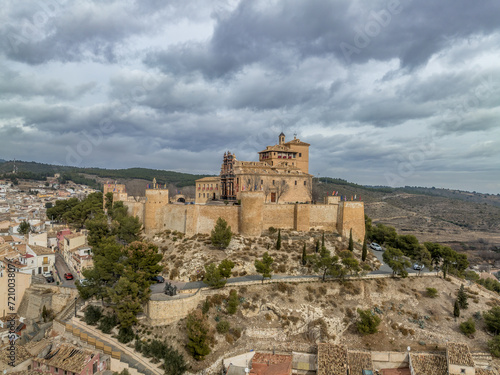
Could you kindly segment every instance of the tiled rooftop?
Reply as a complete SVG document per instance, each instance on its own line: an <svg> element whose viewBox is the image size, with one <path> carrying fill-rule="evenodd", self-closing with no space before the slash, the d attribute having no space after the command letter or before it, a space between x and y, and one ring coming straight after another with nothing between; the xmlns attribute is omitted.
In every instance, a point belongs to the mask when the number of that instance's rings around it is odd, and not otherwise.
<svg viewBox="0 0 500 375"><path fill-rule="evenodd" d="M480 368L476 368L475 371L476 375L495 375L496 373L494 371L490 370L488 370Z"/></svg>
<svg viewBox="0 0 500 375"><path fill-rule="evenodd" d="M43 358L36 358L35 360L41 363L68 371L80 373L92 358L94 357L95 353L89 350L79 348L66 344L62 344L59 346L54 348Z"/></svg>
<svg viewBox="0 0 500 375"><path fill-rule="evenodd" d="M33 245L29 245L29 248L38 255L48 255L55 254L55 252L49 248L41 246Z"/></svg>
<svg viewBox="0 0 500 375"><path fill-rule="evenodd" d="M283 355L267 353L256 353L252 360L252 366L250 374L261 375L290 375L292 370L292 355Z"/></svg>
<svg viewBox="0 0 500 375"><path fill-rule="evenodd" d="M318 364L317 375L346 375L347 371L347 351L345 347L339 345L326 343L318 344L318 357L317 355Z"/></svg>
<svg viewBox="0 0 500 375"><path fill-rule="evenodd" d="M447 375L447 365L446 356L443 354L432 354L410 353L411 365L414 371L414 375Z"/></svg>
<svg viewBox="0 0 500 375"><path fill-rule="evenodd" d="M474 367L474 362L471 353L470 353L468 345L461 343L453 343L449 342L447 345L447 353L449 364L457 365L461 366Z"/></svg>
<svg viewBox="0 0 500 375"><path fill-rule="evenodd" d="M373 370L373 366L371 357L371 353L367 352L355 351L348 350L347 359L349 369L351 374L361 374L363 370Z"/></svg>

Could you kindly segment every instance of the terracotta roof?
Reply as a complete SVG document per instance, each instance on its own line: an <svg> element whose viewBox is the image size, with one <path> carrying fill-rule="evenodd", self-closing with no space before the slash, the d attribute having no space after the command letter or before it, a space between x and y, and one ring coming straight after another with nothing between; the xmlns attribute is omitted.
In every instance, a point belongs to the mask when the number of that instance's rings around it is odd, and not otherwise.
<svg viewBox="0 0 500 375"><path fill-rule="evenodd" d="M296 145L310 146L311 145L305 142L299 140L301 139L295 139L285 143L285 145L295 144Z"/></svg>
<svg viewBox="0 0 500 375"><path fill-rule="evenodd" d="M9 375L54 375L50 372L44 371L41 372L36 370L24 370L22 371L18 371L9 373Z"/></svg>
<svg viewBox="0 0 500 375"><path fill-rule="evenodd" d="M347 351L345 347L339 345L327 343L319 343L318 346L318 351L317 360L318 364L317 375L346 375L347 371Z"/></svg>
<svg viewBox="0 0 500 375"><path fill-rule="evenodd" d="M415 375L447 375L448 368L447 365L446 356L443 354L426 354L410 353L411 366L412 366Z"/></svg>
<svg viewBox="0 0 500 375"><path fill-rule="evenodd" d="M471 353L470 353L468 345L461 343L450 343L450 341L447 345L447 355L449 364L457 365L461 366L474 367L474 362Z"/></svg>
<svg viewBox="0 0 500 375"><path fill-rule="evenodd" d="M496 373L494 371L480 368L476 368L475 370L475 374L478 375L495 375Z"/></svg>
<svg viewBox="0 0 500 375"><path fill-rule="evenodd" d="M70 234L64 235L64 238L67 239L71 239L76 238L81 236L85 236L84 234L80 233L73 233L75 234Z"/></svg>
<svg viewBox="0 0 500 375"><path fill-rule="evenodd" d="M66 344L62 344L59 346L51 349L51 351L43 358L36 358L35 360L43 364L50 366L57 367L64 370L73 372L80 373L96 354L95 352L81 348L79 348Z"/></svg>
<svg viewBox="0 0 500 375"><path fill-rule="evenodd" d="M411 375L411 372L409 368L395 368L393 369L382 369L381 371L381 375Z"/></svg>
<svg viewBox="0 0 500 375"><path fill-rule="evenodd" d="M250 374L263 375L290 375L292 370L292 355L283 355L267 353L256 353L252 359L252 366Z"/></svg>
<svg viewBox="0 0 500 375"><path fill-rule="evenodd" d="M348 351L347 357L347 361L350 373L351 374L362 374L362 370L373 370L373 366L371 357L371 353L367 352L355 351Z"/></svg>
<svg viewBox="0 0 500 375"><path fill-rule="evenodd" d="M26 350L24 346L19 344L19 342L16 342L16 347L15 345L16 351L15 360L14 362L15 366L31 358L32 357L30 353ZM0 351L0 361L6 363L10 363L11 359L9 358L10 354L9 345L6 345L3 350Z"/></svg>

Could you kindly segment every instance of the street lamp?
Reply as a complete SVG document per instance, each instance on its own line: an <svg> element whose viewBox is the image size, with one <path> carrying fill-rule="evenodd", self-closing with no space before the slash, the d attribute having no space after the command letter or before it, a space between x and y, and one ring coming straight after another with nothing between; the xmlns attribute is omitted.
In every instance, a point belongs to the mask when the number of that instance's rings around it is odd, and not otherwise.
<svg viewBox="0 0 500 375"><path fill-rule="evenodd" d="M75 297L75 319L77 315L77 297Z"/></svg>

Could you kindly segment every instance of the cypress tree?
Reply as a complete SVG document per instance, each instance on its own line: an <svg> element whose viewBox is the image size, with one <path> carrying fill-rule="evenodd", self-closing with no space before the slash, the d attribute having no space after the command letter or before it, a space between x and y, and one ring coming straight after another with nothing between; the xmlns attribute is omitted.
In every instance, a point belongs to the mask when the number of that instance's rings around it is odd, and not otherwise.
<svg viewBox="0 0 500 375"><path fill-rule="evenodd" d="M322 236L322 240L321 247L325 247L325 233L323 232Z"/></svg>
<svg viewBox="0 0 500 375"><path fill-rule="evenodd" d="M458 299L456 301L455 299L453 314L455 318L461 317L460 316L460 309Z"/></svg>
<svg viewBox="0 0 500 375"><path fill-rule="evenodd" d="M365 236L362 249L362 258L361 258L363 262L366 260L367 256L367 241Z"/></svg>
<svg viewBox="0 0 500 375"><path fill-rule="evenodd" d="M317 240L316 243L315 252L318 253L320 248L319 240Z"/></svg>
<svg viewBox="0 0 500 375"><path fill-rule="evenodd" d="M279 250L281 249L281 232L279 229L278 236L276 245L276 249Z"/></svg>
<svg viewBox="0 0 500 375"><path fill-rule="evenodd" d="M304 243L302 254L302 260L301 258L302 265L304 265L305 266L307 262L306 255L307 257L306 252L306 244Z"/></svg>
<svg viewBox="0 0 500 375"><path fill-rule="evenodd" d="M464 289L464 285L462 283L461 286L458 292L457 299L460 309L467 309L468 307L468 300L467 302L468 297Z"/></svg>
<svg viewBox="0 0 500 375"><path fill-rule="evenodd" d="M350 232L349 242L348 249L349 251L353 251L354 247L352 235L352 229L351 227Z"/></svg>

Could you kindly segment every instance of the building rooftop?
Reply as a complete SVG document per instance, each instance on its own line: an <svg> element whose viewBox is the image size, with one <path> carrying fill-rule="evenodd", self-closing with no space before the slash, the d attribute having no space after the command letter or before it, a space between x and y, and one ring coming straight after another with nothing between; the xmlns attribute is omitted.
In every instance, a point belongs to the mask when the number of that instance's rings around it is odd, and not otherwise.
<svg viewBox="0 0 500 375"><path fill-rule="evenodd" d="M449 364L470 367L474 367L474 362L471 353L470 353L468 345L461 343L453 343L449 342L447 345L447 355Z"/></svg>
<svg viewBox="0 0 500 375"><path fill-rule="evenodd" d="M414 371L414 375L447 375L448 370L447 365L446 356L443 354L430 354L414 353L410 353L411 365Z"/></svg>
<svg viewBox="0 0 500 375"><path fill-rule="evenodd" d="M261 375L290 375L292 370L292 355L283 355L268 353L256 353L252 360L252 366L250 374Z"/></svg>
<svg viewBox="0 0 500 375"><path fill-rule="evenodd" d="M327 343L319 343L318 346L318 353L317 358L318 364L317 375L346 375L347 371L347 351L345 347L339 345Z"/></svg>
<svg viewBox="0 0 500 375"><path fill-rule="evenodd" d="M67 239L73 239L78 237L85 236L83 233L73 233L75 234L70 234L64 235L64 238Z"/></svg>
<svg viewBox="0 0 500 375"><path fill-rule="evenodd" d="M35 245L29 245L29 247L35 254L40 255L48 255L55 254L55 252L51 249L46 247Z"/></svg>
<svg viewBox="0 0 500 375"><path fill-rule="evenodd" d="M347 361L350 373L351 374L362 374L362 370L373 370L373 366L370 352L354 351L349 350L347 356Z"/></svg>
<svg viewBox="0 0 500 375"><path fill-rule="evenodd" d="M475 374L478 375L495 375L496 373L494 371L480 368L476 368L475 370Z"/></svg>
<svg viewBox="0 0 500 375"><path fill-rule="evenodd" d="M61 344L60 346L53 348L42 358L36 358L36 361L46 365L56 367L70 372L81 373L81 372L89 362L96 354L92 351L66 344Z"/></svg>

